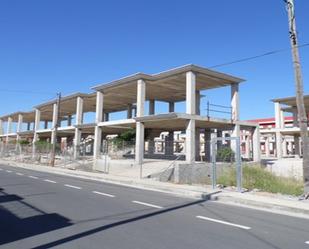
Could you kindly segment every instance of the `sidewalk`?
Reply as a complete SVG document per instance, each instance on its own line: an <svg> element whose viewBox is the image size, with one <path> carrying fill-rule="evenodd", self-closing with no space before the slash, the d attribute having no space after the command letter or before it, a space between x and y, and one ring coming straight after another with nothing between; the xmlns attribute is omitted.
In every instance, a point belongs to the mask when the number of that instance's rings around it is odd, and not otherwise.
<svg viewBox="0 0 309 249"><path fill-rule="evenodd" d="M244 193L240 193L232 191L220 190L214 190L208 186L183 185L157 181L150 179L135 179L123 176L116 176L107 174L81 171L47 166L35 165L14 162L10 161L0 160L0 164L8 165L43 172L51 173L93 180L130 187L140 189L155 191L190 198L201 198L225 204L242 206L256 209L271 212L289 215L309 219L309 201L298 201L297 198L288 198L284 196L262 193L254 193L250 192Z"/></svg>

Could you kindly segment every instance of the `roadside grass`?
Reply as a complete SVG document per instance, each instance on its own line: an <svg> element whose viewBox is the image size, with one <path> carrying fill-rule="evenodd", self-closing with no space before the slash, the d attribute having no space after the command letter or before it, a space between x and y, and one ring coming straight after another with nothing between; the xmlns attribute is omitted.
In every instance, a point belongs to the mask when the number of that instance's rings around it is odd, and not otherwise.
<svg viewBox="0 0 309 249"><path fill-rule="evenodd" d="M303 194L303 185L302 181L299 181L291 177L282 177L276 176L262 168L261 166L257 165L243 165L243 187L249 190L258 189L262 191L273 193L279 193L289 195L299 196L299 195ZM234 167L228 167L221 171L221 174L218 176L217 183L226 186L236 186L236 171Z"/></svg>

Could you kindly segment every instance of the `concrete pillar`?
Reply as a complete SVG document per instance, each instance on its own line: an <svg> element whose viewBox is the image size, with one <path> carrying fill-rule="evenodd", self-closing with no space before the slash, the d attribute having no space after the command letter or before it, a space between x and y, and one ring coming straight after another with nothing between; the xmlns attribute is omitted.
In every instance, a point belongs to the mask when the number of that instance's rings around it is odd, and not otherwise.
<svg viewBox="0 0 309 249"><path fill-rule="evenodd" d="M109 113L105 112L103 112L103 121L105 122L109 121Z"/></svg>
<svg viewBox="0 0 309 249"><path fill-rule="evenodd" d="M192 72L187 72L186 75L186 113L192 115L196 114L196 77L194 73ZM196 137L195 130L195 121L194 119L190 119L187 124L186 131L186 162L191 164L195 162L195 135Z"/></svg>
<svg viewBox="0 0 309 249"><path fill-rule="evenodd" d="M288 144L288 153L290 156L293 152L293 150L292 141L289 141Z"/></svg>
<svg viewBox="0 0 309 249"><path fill-rule="evenodd" d="M22 114L18 114L18 118L17 129L17 133L21 132L22 130L23 116Z"/></svg>
<svg viewBox="0 0 309 249"><path fill-rule="evenodd" d="M68 115L67 120L67 126L71 126L72 124L72 115Z"/></svg>
<svg viewBox="0 0 309 249"><path fill-rule="evenodd" d="M142 165L144 156L144 124L141 122L136 122L136 138L135 159L135 163L138 165ZM144 109L146 93L146 85L144 80L138 80L137 83L137 105L136 116L139 117L143 117L144 115Z"/></svg>
<svg viewBox="0 0 309 249"><path fill-rule="evenodd" d="M173 155L174 151L174 133L173 131L169 131L167 136L165 138L165 155Z"/></svg>
<svg viewBox="0 0 309 249"><path fill-rule="evenodd" d="M250 159L250 137L251 136L247 135L245 137L245 157L248 159Z"/></svg>
<svg viewBox="0 0 309 249"><path fill-rule="evenodd" d="M278 158L282 158L282 135L280 131L277 131L276 134L276 157Z"/></svg>
<svg viewBox="0 0 309 249"><path fill-rule="evenodd" d="M44 121L44 129L48 129L48 121L46 121L48 120Z"/></svg>
<svg viewBox="0 0 309 249"><path fill-rule="evenodd" d="M281 124L280 128L285 128L285 122L284 113L282 109L280 112L280 117L281 121L280 119L280 126Z"/></svg>
<svg viewBox="0 0 309 249"><path fill-rule="evenodd" d="M195 120L193 119L190 120L189 119L187 124L186 131L186 162L190 164L195 162Z"/></svg>
<svg viewBox="0 0 309 249"><path fill-rule="evenodd" d="M30 130L31 123L29 121L27 124L27 131L31 131Z"/></svg>
<svg viewBox="0 0 309 249"><path fill-rule="evenodd" d="M57 125L58 115L58 107L57 103L54 103L53 106L53 114L52 123L52 127L51 142L52 144L57 143L57 138L55 136L55 131L56 127L58 124Z"/></svg>
<svg viewBox="0 0 309 249"><path fill-rule="evenodd" d="M169 113L171 113L175 111L175 103L173 102L169 102Z"/></svg>
<svg viewBox="0 0 309 249"><path fill-rule="evenodd" d="M76 109L76 116L75 125L79 125L82 124L83 118L83 98L79 97L77 98ZM74 159L77 159L79 155L80 147L81 135L81 131L80 129L76 127L75 129L74 142Z"/></svg>
<svg viewBox="0 0 309 249"><path fill-rule="evenodd" d="M153 155L155 151L155 145L154 136L152 135L150 135L148 139L149 139L148 142L148 153L149 155Z"/></svg>
<svg viewBox="0 0 309 249"><path fill-rule="evenodd" d="M283 157L286 157L287 155L287 144L286 139L283 135L282 140L282 153Z"/></svg>
<svg viewBox="0 0 309 249"><path fill-rule="evenodd" d="M96 163L96 160L99 156L101 147L102 137L102 131L101 127L98 126L99 123L103 121L103 98L104 96L102 92L98 91L96 97L96 114L95 119L96 127L95 125L94 144L94 163Z"/></svg>
<svg viewBox="0 0 309 249"><path fill-rule="evenodd" d="M295 135L294 138L295 154L296 157L300 157L301 154L300 149L300 137L299 135Z"/></svg>
<svg viewBox="0 0 309 249"><path fill-rule="evenodd" d="M149 100L149 115L154 115L155 113L155 100Z"/></svg>
<svg viewBox="0 0 309 249"><path fill-rule="evenodd" d="M266 138L265 136L265 154L266 158L269 158L270 156L270 140L269 142L270 138L268 135Z"/></svg>
<svg viewBox="0 0 309 249"><path fill-rule="evenodd" d="M127 119L131 119L133 117L133 113L132 110L133 112L132 104L128 104L127 111Z"/></svg>
<svg viewBox="0 0 309 249"><path fill-rule="evenodd" d="M204 134L204 145L205 157L205 161L210 162L211 160L211 129L205 129Z"/></svg>
<svg viewBox="0 0 309 249"><path fill-rule="evenodd" d="M196 128L195 133L195 160L197 161L201 161L200 150L201 150L200 141L200 129L198 128Z"/></svg>
<svg viewBox="0 0 309 249"><path fill-rule="evenodd" d="M253 160L256 162L260 162L261 158L260 145L260 129L258 125L253 131L252 137L253 141Z"/></svg>
<svg viewBox="0 0 309 249"><path fill-rule="evenodd" d="M278 129L282 128L282 124L281 111L281 107L279 102L275 102L274 104L275 108L275 127Z"/></svg>
<svg viewBox="0 0 309 249"><path fill-rule="evenodd" d="M238 123L239 119L239 84L237 83L231 85L231 111L232 113L231 118L233 123L235 124L233 128L231 136L234 137L240 137L240 127ZM236 154L236 142L237 141L233 140L231 142L231 148Z"/></svg>
<svg viewBox="0 0 309 249"><path fill-rule="evenodd" d="M10 117L8 117L7 122L7 132L5 133L9 134L12 133L12 118Z"/></svg>
<svg viewBox="0 0 309 249"><path fill-rule="evenodd" d="M197 90L196 93L196 115L200 115L200 91Z"/></svg>
<svg viewBox="0 0 309 249"><path fill-rule="evenodd" d="M4 120L0 119L0 135L3 135L4 134L3 129L3 121Z"/></svg>
<svg viewBox="0 0 309 249"><path fill-rule="evenodd" d="M36 149L36 144L35 144L38 140L39 139L37 131L39 130L40 123L41 113L39 109L36 109L35 112L34 130L33 142L32 147L32 157L35 157Z"/></svg>

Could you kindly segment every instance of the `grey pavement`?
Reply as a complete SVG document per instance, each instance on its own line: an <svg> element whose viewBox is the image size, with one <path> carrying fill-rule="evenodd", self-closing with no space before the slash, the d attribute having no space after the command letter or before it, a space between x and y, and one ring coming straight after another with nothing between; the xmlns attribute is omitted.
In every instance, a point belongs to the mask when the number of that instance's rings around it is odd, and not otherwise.
<svg viewBox="0 0 309 249"><path fill-rule="evenodd" d="M76 178L3 165L0 165L0 248L118 248L134 249L143 248L147 249L170 248L215 248L242 249L256 248L260 249L276 248L280 249L309 248L309 220L276 214L197 199L184 198L168 194L116 185L90 180Z"/></svg>

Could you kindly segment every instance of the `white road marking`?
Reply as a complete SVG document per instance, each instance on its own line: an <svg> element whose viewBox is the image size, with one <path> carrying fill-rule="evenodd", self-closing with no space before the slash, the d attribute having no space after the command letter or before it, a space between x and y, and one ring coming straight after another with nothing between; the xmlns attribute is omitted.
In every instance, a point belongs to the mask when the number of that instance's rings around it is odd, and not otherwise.
<svg viewBox="0 0 309 249"><path fill-rule="evenodd" d="M113 195L101 192L96 191L92 191L93 193L105 196L110 197L115 197L115 195Z"/></svg>
<svg viewBox="0 0 309 249"><path fill-rule="evenodd" d="M77 186L66 184L64 186L76 189L80 189L82 188Z"/></svg>
<svg viewBox="0 0 309 249"><path fill-rule="evenodd" d="M52 180L46 179L43 180L46 182L53 183L57 183L57 182Z"/></svg>
<svg viewBox="0 0 309 249"><path fill-rule="evenodd" d="M4 170L0 168L0 171L2 171Z"/></svg>
<svg viewBox="0 0 309 249"><path fill-rule="evenodd" d="M196 218L205 220L218 223L231 226L236 227L247 230L251 229L251 227L249 227L237 224L224 221L210 218L208 217L200 216L196 216Z"/></svg>
<svg viewBox="0 0 309 249"><path fill-rule="evenodd" d="M34 179L38 179L39 178L35 176L31 176L31 175L27 177Z"/></svg>
<svg viewBox="0 0 309 249"><path fill-rule="evenodd" d="M304 243L309 245L309 241L307 241Z"/></svg>
<svg viewBox="0 0 309 249"><path fill-rule="evenodd" d="M17 172L16 171L16 175L23 176L24 174Z"/></svg>
<svg viewBox="0 0 309 249"><path fill-rule="evenodd" d="M131 201L134 203L142 205L151 207L160 209L163 208L163 207L156 205L143 202L137 201Z"/></svg>
<svg viewBox="0 0 309 249"><path fill-rule="evenodd" d="M11 173L13 171L7 170L6 171L6 172Z"/></svg>

